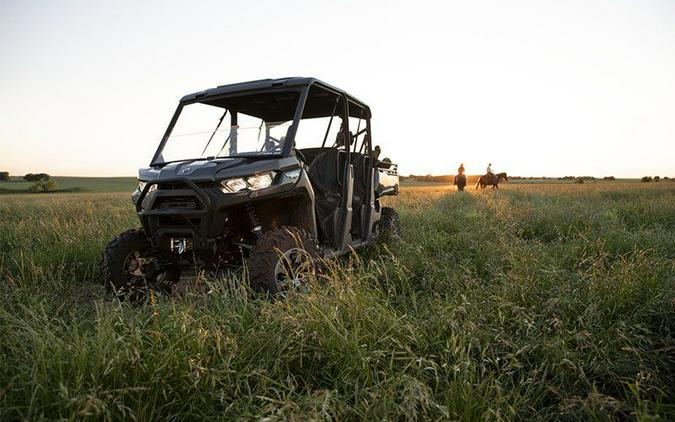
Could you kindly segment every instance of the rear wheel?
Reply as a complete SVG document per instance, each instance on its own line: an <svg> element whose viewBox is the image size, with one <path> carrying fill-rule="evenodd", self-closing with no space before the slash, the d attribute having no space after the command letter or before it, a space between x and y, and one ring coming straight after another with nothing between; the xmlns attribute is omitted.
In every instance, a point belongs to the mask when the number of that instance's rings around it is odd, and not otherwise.
<svg viewBox="0 0 675 422"><path fill-rule="evenodd" d="M129 298L133 300L140 300L144 298L150 289L169 292L172 284L180 278L180 271L176 268L160 268L157 258L152 255L151 244L141 229L131 229L122 233L109 243L104 251L101 263L101 271L106 289L121 298Z"/></svg>
<svg viewBox="0 0 675 422"><path fill-rule="evenodd" d="M282 228L269 231L263 234L251 251L249 257L249 276L250 284L253 290L274 295L283 294L288 291L299 290L306 288L310 277L316 274L317 268L317 260L320 256L320 249L311 235L303 230L295 227L282 227Z"/></svg>
<svg viewBox="0 0 675 422"><path fill-rule="evenodd" d="M382 207L381 216L377 224L378 234L378 238L385 240L400 240L400 230L399 217L397 213L393 208L387 207Z"/></svg>

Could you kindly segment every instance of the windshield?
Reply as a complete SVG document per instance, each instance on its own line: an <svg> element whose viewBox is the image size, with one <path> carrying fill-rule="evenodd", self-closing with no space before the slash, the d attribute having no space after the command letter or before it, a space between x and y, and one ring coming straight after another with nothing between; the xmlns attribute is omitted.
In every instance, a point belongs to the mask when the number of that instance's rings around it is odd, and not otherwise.
<svg viewBox="0 0 675 422"><path fill-rule="evenodd" d="M177 120L157 158L155 164L184 160L204 158L208 159L229 157L258 155L262 156L277 155L282 153L288 130L292 122L298 95L294 93L286 93L281 95L277 94L253 95L188 104L182 108Z"/></svg>

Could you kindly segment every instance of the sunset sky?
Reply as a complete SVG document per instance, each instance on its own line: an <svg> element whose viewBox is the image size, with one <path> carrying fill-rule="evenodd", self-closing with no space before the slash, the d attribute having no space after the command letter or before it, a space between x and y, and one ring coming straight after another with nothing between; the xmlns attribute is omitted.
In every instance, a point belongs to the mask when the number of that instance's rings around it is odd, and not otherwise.
<svg viewBox="0 0 675 422"><path fill-rule="evenodd" d="M523 176L608 175L628 177L655 175L675 177L675 1L396 1L267 1L172 2L2 1L0 7L0 167L15 175L42 171L53 175L136 176L138 168L148 165L181 95L226 83L290 76L314 76L346 90L368 103L373 111L373 138L406 174L449 174L463 161L469 174L482 173L489 161L495 170Z"/></svg>

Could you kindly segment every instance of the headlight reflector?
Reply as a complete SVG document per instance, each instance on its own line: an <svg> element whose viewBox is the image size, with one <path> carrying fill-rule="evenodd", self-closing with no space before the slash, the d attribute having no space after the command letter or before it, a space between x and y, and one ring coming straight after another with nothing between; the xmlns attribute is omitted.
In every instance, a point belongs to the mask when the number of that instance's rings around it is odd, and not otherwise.
<svg viewBox="0 0 675 422"><path fill-rule="evenodd" d="M294 169L283 173L283 179L282 183L291 182L296 182L300 176L301 171L298 167L298 169Z"/></svg>
<svg viewBox="0 0 675 422"><path fill-rule="evenodd" d="M264 173L259 175L249 177L246 181L248 183L252 190L256 190L268 187L272 184L273 180L273 173Z"/></svg>
<svg viewBox="0 0 675 422"><path fill-rule="evenodd" d="M139 193L143 191L148 182L143 181L139 181L138 188ZM148 193L150 193L156 190L158 185L156 184L152 184L148 190Z"/></svg>
<svg viewBox="0 0 675 422"><path fill-rule="evenodd" d="M237 178L235 179L230 179L221 181L221 184L223 187L222 191L225 193L231 192L231 193L240 191L246 189L248 186L243 178Z"/></svg>
<svg viewBox="0 0 675 422"><path fill-rule="evenodd" d="M139 180L138 186L132 194L132 203L136 203L141 194L143 190L146 186L148 182ZM156 190L157 190L158 185L156 184L152 184L148 190L148 194Z"/></svg>
<svg viewBox="0 0 675 422"><path fill-rule="evenodd" d="M275 174L274 172L269 172L242 178L225 179L220 182L222 187L221 191L224 193L233 193L248 189L249 190L253 191L265 188L271 186L274 180Z"/></svg>

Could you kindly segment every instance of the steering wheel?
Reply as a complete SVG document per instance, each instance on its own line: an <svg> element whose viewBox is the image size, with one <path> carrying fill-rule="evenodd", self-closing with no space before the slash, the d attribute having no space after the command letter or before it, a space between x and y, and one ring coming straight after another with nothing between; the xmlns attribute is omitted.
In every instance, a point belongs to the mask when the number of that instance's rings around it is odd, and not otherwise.
<svg viewBox="0 0 675 422"><path fill-rule="evenodd" d="M270 136L263 144L262 149L261 147L261 152L265 151L268 152L274 152L281 151L283 139L279 140Z"/></svg>

